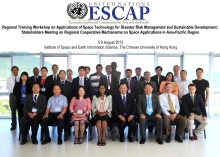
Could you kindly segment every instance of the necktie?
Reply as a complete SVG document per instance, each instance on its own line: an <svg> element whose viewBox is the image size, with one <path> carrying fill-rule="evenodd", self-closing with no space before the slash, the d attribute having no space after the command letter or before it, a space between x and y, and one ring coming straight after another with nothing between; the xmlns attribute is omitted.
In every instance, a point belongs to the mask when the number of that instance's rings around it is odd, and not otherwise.
<svg viewBox="0 0 220 157"><path fill-rule="evenodd" d="M37 99L37 95L34 95L34 101L36 104Z"/></svg>
<svg viewBox="0 0 220 157"><path fill-rule="evenodd" d="M158 86L160 81L160 76L158 76Z"/></svg>
<svg viewBox="0 0 220 157"><path fill-rule="evenodd" d="M107 79L108 83L108 86L110 86L110 76L108 74L108 81Z"/></svg>
<svg viewBox="0 0 220 157"><path fill-rule="evenodd" d="M82 77L80 77L80 86L84 85L82 83Z"/></svg>
<svg viewBox="0 0 220 157"><path fill-rule="evenodd" d="M54 75L54 81L58 80L56 79L56 75Z"/></svg>
<svg viewBox="0 0 220 157"><path fill-rule="evenodd" d="M127 116L126 109L126 99L124 95L123 94L123 99L122 99L125 109L124 116Z"/></svg>
<svg viewBox="0 0 220 157"><path fill-rule="evenodd" d="M168 101L170 108L170 110L173 114L174 112L174 108L173 103L170 97L170 95L168 95Z"/></svg>
<svg viewBox="0 0 220 157"><path fill-rule="evenodd" d="M15 84L17 82L16 77L18 76L15 76Z"/></svg>
<svg viewBox="0 0 220 157"><path fill-rule="evenodd" d="M130 78L128 78L128 90L130 90Z"/></svg>
<svg viewBox="0 0 220 157"><path fill-rule="evenodd" d="M35 77L35 81L36 83L37 76L33 76Z"/></svg>
<svg viewBox="0 0 220 157"><path fill-rule="evenodd" d="M194 97L195 96L191 95L192 102L194 103Z"/></svg>
<svg viewBox="0 0 220 157"><path fill-rule="evenodd" d="M152 107L151 100L150 96L148 96L147 107L147 111L148 115L151 115L152 113Z"/></svg>
<svg viewBox="0 0 220 157"><path fill-rule="evenodd" d="M61 82L63 83L61 83L63 88L64 88L64 84L65 86L64 81Z"/></svg>

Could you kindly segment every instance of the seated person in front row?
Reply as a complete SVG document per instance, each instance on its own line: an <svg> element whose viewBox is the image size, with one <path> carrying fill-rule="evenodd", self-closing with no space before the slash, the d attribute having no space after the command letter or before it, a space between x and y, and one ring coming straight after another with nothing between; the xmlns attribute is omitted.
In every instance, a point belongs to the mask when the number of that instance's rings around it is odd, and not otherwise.
<svg viewBox="0 0 220 157"><path fill-rule="evenodd" d="M85 90L86 89L82 86L79 86L77 90L76 96L72 98L69 109L70 113L72 114L71 119L71 120L74 124L74 129L75 139L74 144L82 144L83 140L83 137L85 129L85 122L88 122L88 116L91 110L91 102L89 97L87 97ZM79 135L79 130L80 132L80 138Z"/></svg>
<svg viewBox="0 0 220 157"><path fill-rule="evenodd" d="M31 125L32 135L31 137L33 145L34 144L38 144L37 137L36 138L39 125L44 114L44 112L46 108L46 96L43 95L39 93L40 91L40 87L38 83L34 83L32 87L33 94L31 94L27 95L24 105L23 109L24 115L22 119L21 126L22 135L22 139L20 143L22 145L26 144L27 140L27 136L30 125Z"/></svg>
<svg viewBox="0 0 220 157"><path fill-rule="evenodd" d="M153 88L152 84L148 83L145 83L144 88L144 94L139 95L137 106L137 110L139 117L140 115L140 121L139 119L140 125L141 139L140 144L144 144L146 140L146 124L148 120L154 121L156 124L156 133L157 139L155 140L159 143L157 144L163 144L162 137L162 127L163 121L161 115L161 108L158 96L157 95L152 93L153 89Z"/></svg>
<svg viewBox="0 0 220 157"><path fill-rule="evenodd" d="M208 124L207 115L204 103L201 96L197 94L195 94L196 89L196 85L194 84L189 84L188 87L189 93L183 96L182 99L182 103L183 111L187 118L187 127L189 132L189 136L190 140L197 140L198 138L197 136L206 126ZM193 132L194 121L194 119L200 122L201 123Z"/></svg>
<svg viewBox="0 0 220 157"><path fill-rule="evenodd" d="M136 106L134 96L128 93L127 92L128 89L126 84L125 83L121 83L119 88L120 94L118 94L113 96L113 114L116 118L117 116L118 125L120 136L120 142L124 142L124 130L126 126L127 122L129 127L128 134L127 139L128 137L129 142L133 142L133 137L132 139L131 135L134 130L135 126L135 120L134 116L136 112Z"/></svg>
<svg viewBox="0 0 220 157"><path fill-rule="evenodd" d="M162 108L163 126L166 132L167 137L166 142L169 143L171 142L170 127L170 121L173 121L177 123L178 125L178 129L176 134L175 139L176 140L181 143L183 142L181 136L183 133L187 123L186 119L179 114L180 108L177 95L171 94L172 90L172 84L170 83L166 83L165 86L165 93L161 94L159 97L161 108Z"/></svg>
<svg viewBox="0 0 220 157"><path fill-rule="evenodd" d="M49 98L46 110L42 120L42 125L45 136L45 138L43 142L42 141L42 145L44 145L52 141L49 135L48 123L55 122L57 123L58 135L58 145L62 144L62 139L61 139L63 128L64 130L64 121L63 116L66 112L68 104L67 99L66 97L61 94L61 87L58 85L54 85L53 90L54 96L53 96Z"/></svg>
<svg viewBox="0 0 220 157"><path fill-rule="evenodd" d="M112 96L110 95L106 95L106 90L104 85L100 84L98 88L98 91L96 95L94 97L93 95L92 108L92 115L96 123L96 126L98 134L98 141L97 145L100 146L105 146L106 144L105 140L106 138L106 134L107 124L111 123L110 122L111 115L112 109ZM101 135L102 132L102 137Z"/></svg>

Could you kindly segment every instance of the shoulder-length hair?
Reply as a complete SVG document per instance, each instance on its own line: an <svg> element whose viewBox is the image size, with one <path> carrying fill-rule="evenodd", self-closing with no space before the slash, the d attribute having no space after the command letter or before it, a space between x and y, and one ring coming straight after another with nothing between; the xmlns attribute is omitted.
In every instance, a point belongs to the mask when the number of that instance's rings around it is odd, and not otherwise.
<svg viewBox="0 0 220 157"><path fill-rule="evenodd" d="M172 76L171 82L174 82L174 76L172 72L168 72L166 75L166 78L170 73Z"/></svg>
<svg viewBox="0 0 220 157"><path fill-rule="evenodd" d="M107 96L110 94L107 94L107 92L106 88L104 84L99 84L98 88L98 92L97 92L96 96L98 99L101 95L100 91L99 93L99 88L102 86L104 86L105 90L105 93L103 93Z"/></svg>
<svg viewBox="0 0 220 157"><path fill-rule="evenodd" d="M79 86L76 92L76 97L74 98L79 99L79 89L82 88L85 92L84 96L83 97L85 100L87 98L87 94L85 90L84 86Z"/></svg>

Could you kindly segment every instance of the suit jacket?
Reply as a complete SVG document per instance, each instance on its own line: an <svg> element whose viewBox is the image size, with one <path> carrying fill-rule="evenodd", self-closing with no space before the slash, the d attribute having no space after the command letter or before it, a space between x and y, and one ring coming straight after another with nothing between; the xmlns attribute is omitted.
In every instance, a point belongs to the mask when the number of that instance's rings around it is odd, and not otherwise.
<svg viewBox="0 0 220 157"><path fill-rule="evenodd" d="M130 93L134 95L135 98L137 94L137 80L131 78L130 87ZM125 79L121 79L120 82L121 83L126 83L128 87L128 83L127 78L123 78Z"/></svg>
<svg viewBox="0 0 220 157"><path fill-rule="evenodd" d="M29 85L30 89L28 89L32 91L32 87L34 83L37 83L40 78L41 81L41 76L38 76L38 77L35 82L35 78L36 77L32 76L28 78Z"/></svg>
<svg viewBox="0 0 220 157"><path fill-rule="evenodd" d="M147 101L146 94L143 94L139 95L137 106L137 109L138 115L144 114L145 116L147 113L146 114L147 110L146 112L147 105ZM152 93L151 100L152 100L152 104L153 112L152 114L161 114L161 106L159 101L159 97L157 95Z"/></svg>
<svg viewBox="0 0 220 157"><path fill-rule="evenodd" d="M111 96L118 94L119 92L119 81L116 76L111 75L111 79L110 90L108 90L107 76L106 75L101 77L100 76L99 84L103 84L105 87L107 91L108 96L109 95L113 95Z"/></svg>
<svg viewBox="0 0 220 157"><path fill-rule="evenodd" d="M108 111L109 118L110 117L112 116L111 112L112 114L112 97L111 95L107 96L105 94L104 99L104 111ZM92 114L93 118L96 114L95 112L98 110L99 112L100 108L100 98L97 98L95 94L93 97L92 106Z"/></svg>
<svg viewBox="0 0 220 157"><path fill-rule="evenodd" d="M160 85L162 81L166 81L167 80L165 76L161 75L160 78L159 85L158 82L158 77L159 76L155 75L151 77L150 80L155 82L157 86L157 92L159 92Z"/></svg>
<svg viewBox="0 0 220 157"><path fill-rule="evenodd" d="M46 96L43 95L39 93L37 100L36 107L37 108L37 112L35 113L40 114L44 114L47 104ZM27 95L24 105L23 110L24 114L29 114L27 113L32 112L33 96L33 94L28 94L30 95Z"/></svg>
<svg viewBox="0 0 220 157"><path fill-rule="evenodd" d="M137 78L138 77L134 76L131 78L137 81L137 86L138 84L139 83L142 81L144 81L145 80L143 76L141 76L140 81L140 82L138 82Z"/></svg>
<svg viewBox="0 0 220 157"><path fill-rule="evenodd" d="M86 94L86 96L90 98L90 100L92 100L92 96L91 85L90 79L86 77L84 77L84 86ZM77 95L75 94L79 91L77 91L79 86L79 77L77 77L72 80L71 89L71 99Z"/></svg>
<svg viewBox="0 0 220 157"><path fill-rule="evenodd" d="M48 78L51 82L51 79L54 83L55 82L53 79L53 74L51 75L49 75ZM57 80L56 81L59 81L60 79L58 73L57 75Z"/></svg>
<svg viewBox="0 0 220 157"><path fill-rule="evenodd" d="M51 83L51 80L47 77L45 81L44 85L45 86L41 85L41 81L42 77L40 78L39 79L38 77L37 82L40 86L40 88L44 88L43 87L47 90L44 92L40 90L40 93L46 96L47 98L47 102L48 100L52 95L53 97L53 90L52 92L53 87L53 83Z"/></svg>
<svg viewBox="0 0 220 157"><path fill-rule="evenodd" d="M116 118L117 117L120 115L124 115L124 112L128 113L127 114L127 116L134 115L135 117L136 109L136 105L134 96L131 94L127 93L126 96L126 105L124 106L122 99L121 94L114 95L113 98L113 114Z"/></svg>
<svg viewBox="0 0 220 157"><path fill-rule="evenodd" d="M146 82L144 81L146 80L142 81L139 83L138 90L138 95L140 95L144 93L144 86ZM152 93L157 94L157 87L155 82L153 81L149 81L149 83L151 83L153 87L153 89Z"/></svg>
<svg viewBox="0 0 220 157"><path fill-rule="evenodd" d="M65 79L65 83L64 87L62 87L61 80L57 81L56 82L55 80L54 85L59 85L61 88L61 94L67 97L68 102L68 106L71 100L71 82L70 82L66 80Z"/></svg>
<svg viewBox="0 0 220 157"><path fill-rule="evenodd" d="M202 115L201 114L206 117L207 117L207 115L204 103L202 98L199 94L195 94L194 97L194 104L189 93L185 95L182 98L182 109L185 115L188 117L190 116L190 113L194 113L198 115Z"/></svg>

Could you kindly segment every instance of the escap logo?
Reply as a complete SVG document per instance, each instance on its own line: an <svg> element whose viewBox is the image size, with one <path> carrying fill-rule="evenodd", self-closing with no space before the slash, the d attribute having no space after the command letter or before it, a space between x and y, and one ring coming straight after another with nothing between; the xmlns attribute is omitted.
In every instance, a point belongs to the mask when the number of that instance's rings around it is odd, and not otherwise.
<svg viewBox="0 0 220 157"><path fill-rule="evenodd" d="M69 16L73 19L78 19L76 18L81 19L82 19L86 16L88 12L88 8L86 4L78 2L74 2L76 3L70 3L67 7L67 12Z"/></svg>

